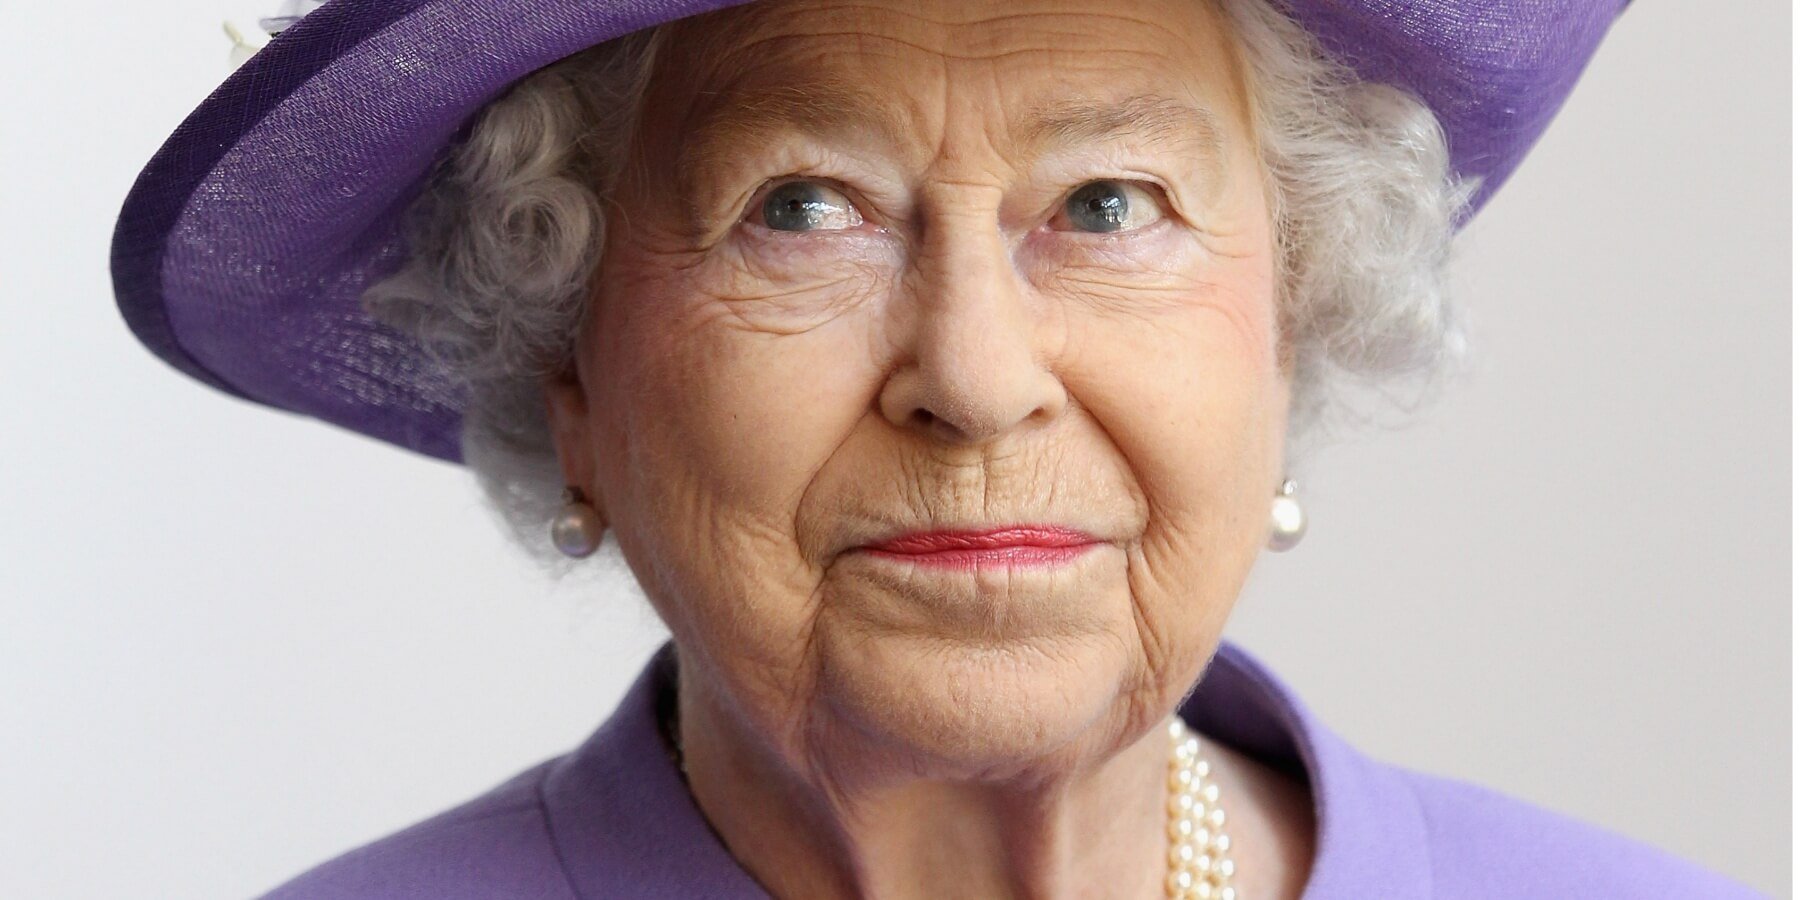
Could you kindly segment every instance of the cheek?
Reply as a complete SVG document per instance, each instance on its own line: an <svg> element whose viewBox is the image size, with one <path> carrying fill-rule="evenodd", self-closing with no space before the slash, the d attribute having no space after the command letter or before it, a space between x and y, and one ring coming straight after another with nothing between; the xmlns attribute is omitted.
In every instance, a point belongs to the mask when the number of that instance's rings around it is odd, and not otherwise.
<svg viewBox="0 0 1800 900"><path fill-rule="evenodd" d="M867 404L857 399L873 374L865 324L872 263L860 252L834 267L807 264L804 248L745 250L734 238L708 251L677 255L631 244L616 256L621 276L600 296L593 330L597 378L614 405L598 413L609 420L600 426L622 435L619 458L626 480L673 479L692 490L707 492L715 506L772 519L793 513L796 498Z"/></svg>
<svg viewBox="0 0 1800 900"><path fill-rule="evenodd" d="M621 463L627 481L638 484L646 501L653 497L668 502L667 491L676 487L706 496L714 514L757 518L771 530L788 530L801 493L866 408L864 384L871 375L868 355L852 320L840 318L798 333L771 333L749 328L735 313L705 301L676 316L650 321L647 317L622 329L605 377L620 386L607 426L625 434Z"/></svg>
<svg viewBox="0 0 1800 900"><path fill-rule="evenodd" d="M877 373L871 324L899 272L904 249L888 234L867 228L815 235L778 233L741 224L711 247L679 254L660 253L645 244L625 253L638 277L629 295L645 299L622 306L616 333L630 342L615 349L632 369L633 394L624 400L636 411L629 426L643 450L636 455L643 472L674 468L684 480L740 515L768 518L762 527L792 535L795 509L808 484L867 410Z"/></svg>
<svg viewBox="0 0 1800 900"><path fill-rule="evenodd" d="M1274 382L1278 374L1261 351L1249 353L1235 339L1223 339L1230 327L1196 329L1168 328L1153 336L1117 336L1081 353L1085 384L1075 389L1115 443L1162 525L1192 533L1241 528L1245 523L1226 520L1268 481L1281 415ZM1098 328L1092 338L1105 341Z"/></svg>
<svg viewBox="0 0 1800 900"><path fill-rule="evenodd" d="M1166 516L1197 520L1216 513L1240 491L1240 481L1262 479L1273 455L1270 445L1286 424L1285 384L1277 356L1272 261L1266 253L1217 258L1184 274L1117 292L1121 303L1070 302L1069 355L1065 377L1071 389L1113 438L1141 485ZM1087 296L1105 296L1090 289Z"/></svg>
<svg viewBox="0 0 1800 900"><path fill-rule="evenodd" d="M1278 472L1286 413L1286 387L1276 360L1272 282L1262 262L1252 257L1209 269L1204 283L1195 282L1181 303L1165 302L1153 313L1131 316L1095 312L1072 319L1066 379L1077 397L1103 429L1144 494L1148 515L1142 541L1130 559L1132 591L1149 614L1164 621L1151 632L1167 636L1166 652L1185 659L1192 649L1177 636L1216 635L1259 551Z"/></svg>
<svg viewBox="0 0 1800 900"><path fill-rule="evenodd" d="M772 328L769 321L813 305L813 296L782 307L695 291L699 270L665 266L658 275L643 264L600 299L589 357L603 400L592 406L596 432L610 436L600 464L621 547L666 621L696 648L730 646L759 671L790 671L820 578L795 534L797 511L809 485L866 410L873 373L862 316L832 314L801 328Z"/></svg>

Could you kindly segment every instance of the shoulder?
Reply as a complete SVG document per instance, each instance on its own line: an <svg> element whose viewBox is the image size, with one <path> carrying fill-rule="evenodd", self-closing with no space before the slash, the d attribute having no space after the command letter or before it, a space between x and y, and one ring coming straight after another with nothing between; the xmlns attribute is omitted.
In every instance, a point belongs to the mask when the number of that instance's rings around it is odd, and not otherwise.
<svg viewBox="0 0 1800 900"><path fill-rule="evenodd" d="M322 863L283 884L265 896L269 900L453 900L500 897L522 900L570 900L574 897L551 840L539 788L554 759L519 774L478 797Z"/></svg>
<svg viewBox="0 0 1800 900"><path fill-rule="evenodd" d="M1393 766L1417 797L1429 838L1433 889L1436 896L1467 898L1530 896L1636 898L1669 897L1720 898L1752 898L1764 896L1742 884L1648 844L1475 784Z"/></svg>

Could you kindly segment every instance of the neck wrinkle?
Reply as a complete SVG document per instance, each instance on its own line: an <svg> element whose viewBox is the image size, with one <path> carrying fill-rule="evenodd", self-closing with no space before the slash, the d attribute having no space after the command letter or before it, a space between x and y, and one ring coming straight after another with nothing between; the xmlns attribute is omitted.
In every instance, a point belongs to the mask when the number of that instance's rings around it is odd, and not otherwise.
<svg viewBox="0 0 1800 900"><path fill-rule="evenodd" d="M1162 721L1124 750L1067 778L1026 787L795 770L741 729L693 679L682 679L677 705L689 790L714 833L743 868L774 897L911 899L956 896L1055 898L1092 897L1161 897L1167 865L1166 805L1167 739Z"/></svg>

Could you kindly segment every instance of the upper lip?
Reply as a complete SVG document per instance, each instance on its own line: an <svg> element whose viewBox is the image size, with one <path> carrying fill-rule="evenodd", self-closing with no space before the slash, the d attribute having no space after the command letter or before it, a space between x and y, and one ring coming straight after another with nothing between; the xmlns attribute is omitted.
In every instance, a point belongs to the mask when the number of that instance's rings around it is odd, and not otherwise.
<svg viewBox="0 0 1800 900"><path fill-rule="evenodd" d="M1081 530L1051 525L1012 525L989 529L922 531L906 533L877 542L866 544L863 548L885 552L915 554L972 549L990 549L1021 546L1050 547L1076 546L1098 542L1098 538Z"/></svg>

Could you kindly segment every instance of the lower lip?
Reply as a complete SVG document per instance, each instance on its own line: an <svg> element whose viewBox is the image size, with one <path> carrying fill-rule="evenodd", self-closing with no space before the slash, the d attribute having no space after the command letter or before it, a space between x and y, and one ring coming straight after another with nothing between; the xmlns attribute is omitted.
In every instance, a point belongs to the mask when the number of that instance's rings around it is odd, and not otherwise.
<svg viewBox="0 0 1800 900"><path fill-rule="evenodd" d="M1011 545L991 548L949 550L921 553L899 553L862 547L862 552L874 557L915 564L932 568L967 570L986 567L1054 566L1069 563L1100 544L1094 543L1059 546Z"/></svg>

